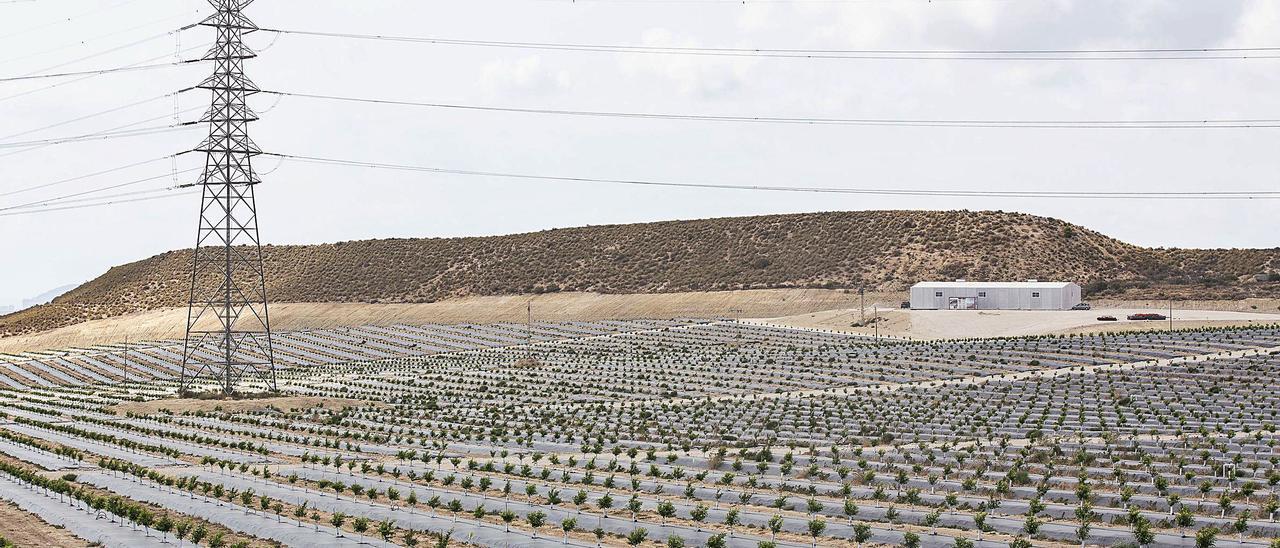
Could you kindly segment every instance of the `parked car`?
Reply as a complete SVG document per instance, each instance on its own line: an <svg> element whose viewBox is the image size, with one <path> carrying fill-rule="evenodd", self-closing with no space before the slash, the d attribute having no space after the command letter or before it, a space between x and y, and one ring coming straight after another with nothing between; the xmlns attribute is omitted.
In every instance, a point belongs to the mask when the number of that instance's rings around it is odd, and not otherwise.
<svg viewBox="0 0 1280 548"><path fill-rule="evenodd" d="M1150 313L1140 313L1136 314L1128 315L1128 319L1134 321L1154 321L1165 320L1168 318L1162 314Z"/></svg>
<svg viewBox="0 0 1280 548"><path fill-rule="evenodd" d="M1077 310L1084 311L1091 310L1091 304L1083 302L1072 307L1072 310Z"/></svg>
<svg viewBox="0 0 1280 548"><path fill-rule="evenodd" d="M900 305L901 310L902 309L910 309L911 305L910 301L902 301Z"/></svg>
<svg viewBox="0 0 1280 548"><path fill-rule="evenodd" d="M1100 316L1096 319L1099 321L1110 322L1118 321L1118 319L1114 316L1104 315L1105 316Z"/></svg>

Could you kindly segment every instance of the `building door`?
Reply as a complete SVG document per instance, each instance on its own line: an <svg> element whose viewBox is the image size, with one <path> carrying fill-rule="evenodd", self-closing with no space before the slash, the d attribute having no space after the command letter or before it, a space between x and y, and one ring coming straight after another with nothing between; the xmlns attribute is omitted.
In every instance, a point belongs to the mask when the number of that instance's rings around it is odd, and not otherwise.
<svg viewBox="0 0 1280 548"><path fill-rule="evenodd" d="M950 297L948 303L948 309L953 310L977 310L977 299L973 297Z"/></svg>

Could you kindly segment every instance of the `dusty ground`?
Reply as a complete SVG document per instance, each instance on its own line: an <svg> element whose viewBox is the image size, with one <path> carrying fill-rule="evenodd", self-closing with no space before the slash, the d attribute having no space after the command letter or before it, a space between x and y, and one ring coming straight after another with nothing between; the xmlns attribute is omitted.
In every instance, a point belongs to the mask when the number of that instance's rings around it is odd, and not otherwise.
<svg viewBox="0 0 1280 548"><path fill-rule="evenodd" d="M368 403L358 400L316 397L281 397L246 400L233 400L229 401L215 400L181 399L158 400L146 402L129 402L120 404L112 408L118 414L129 412L137 414L153 414L165 409L177 414L186 412L223 410L236 412L259 411L273 407L284 411L309 409L319 407L334 409L364 405Z"/></svg>
<svg viewBox="0 0 1280 548"><path fill-rule="evenodd" d="M88 542L77 538L64 529L52 526L44 521L34 514L26 512L7 502L0 502L0 536L17 546L24 547L88 547Z"/></svg>
<svg viewBox="0 0 1280 548"><path fill-rule="evenodd" d="M272 303L270 310L273 329L286 330L369 324L373 325L442 323L526 321L526 304L532 299L535 321L693 317L765 317L784 316L858 305L858 294L839 290L796 290L761 290L643 295L613 295L574 293L547 294L536 296L480 297L421 304L301 303ZM144 340L181 339L185 333L186 309L168 309L84 323L39 334L0 339L0 353L5 353ZM867 304L877 302L882 306L896 306L906 294L867 294Z"/></svg>
<svg viewBox="0 0 1280 548"><path fill-rule="evenodd" d="M1228 301L1220 300L1174 301L1174 309L1193 310L1208 310L1267 313L1280 313L1280 299L1271 299L1252 298L1247 299ZM1096 308L1129 309L1162 309L1167 311L1170 302L1166 300L1126 300L1104 299L1086 299Z"/></svg>
<svg viewBox="0 0 1280 548"><path fill-rule="evenodd" d="M873 329L850 328L850 324L860 321L859 298L855 291L782 289L766 290L630 295L563 293L532 296L478 297L423 304L273 303L270 311L274 329L289 330L366 324L370 325L525 321L527 304L532 300L535 321L693 317L772 318L784 325L867 333ZM1049 333L1071 333L1099 330L1116 331L1151 327L1123 322L1104 325L1092 320L1106 311L1123 318L1130 311L1167 311L1168 302L1093 300L1093 304L1101 309L1088 312L910 313L897 309L906 293L874 293L866 295L866 318L879 306L882 315L881 334L919 338L942 338L976 336L1008 336ZM184 335L186 309L170 309L93 321L34 335L0 338L0 354L146 340L179 339ZM1176 327L1221 326L1280 321L1280 299L1253 299L1238 301L1179 301Z"/></svg>
<svg viewBox="0 0 1280 548"><path fill-rule="evenodd" d="M916 339L940 339L978 337L1002 337L1051 334L1114 332L1168 328L1169 322L1137 322L1124 319L1130 314L1140 312L1157 312L1168 315L1168 309L1146 308L1106 308L1087 311L944 311L896 310L880 311L879 334ZM1280 323L1280 314L1223 310L1205 310L1175 309L1173 315L1175 329L1255 325ZM756 323L864 334L874 334L874 327L852 327L860 318L860 310L856 308L818 312L775 318L748 320ZM1101 322L1096 318L1105 315L1117 317L1118 322ZM873 310L866 310L866 318L873 318Z"/></svg>

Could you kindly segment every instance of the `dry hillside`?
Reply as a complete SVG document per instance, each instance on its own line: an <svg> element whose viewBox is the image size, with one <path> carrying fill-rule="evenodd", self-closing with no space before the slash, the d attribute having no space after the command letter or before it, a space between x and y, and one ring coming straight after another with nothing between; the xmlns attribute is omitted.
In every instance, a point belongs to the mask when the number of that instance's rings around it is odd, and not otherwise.
<svg viewBox="0 0 1280 548"><path fill-rule="evenodd" d="M310 246L271 246L264 249L271 299L283 302L423 303L462 297L556 292L655 293L773 288L866 288L894 292L923 279L1054 279L1079 281L1096 294L1133 298L1152 298L1167 294L1190 298L1232 299L1280 294L1280 282L1254 283L1252 275L1280 268L1280 250L1171 250L1140 248L1059 220L1015 213L954 211L950 212L869 211L800 214L589 227L480 238L374 240ZM88 320L186 304L190 251L176 251L118 267L46 305L0 318L0 335L33 333Z"/></svg>

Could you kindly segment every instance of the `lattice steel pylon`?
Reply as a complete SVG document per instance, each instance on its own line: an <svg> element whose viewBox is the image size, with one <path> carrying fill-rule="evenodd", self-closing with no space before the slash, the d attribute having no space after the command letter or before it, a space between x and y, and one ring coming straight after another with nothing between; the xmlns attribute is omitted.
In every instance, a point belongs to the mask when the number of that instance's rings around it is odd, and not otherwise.
<svg viewBox="0 0 1280 548"><path fill-rule="evenodd" d="M254 188L261 180L252 168L252 158L262 153L247 134L249 124L259 118L246 104L246 98L261 91L244 73L244 62L257 56L242 40L258 28L240 12L254 0L208 0L217 10L200 24L217 30L217 41L203 59L214 62L215 72L197 87L212 92L212 105L201 121L209 124L210 134L195 150L206 154L206 167L197 185L204 189L196 244L193 255L189 307L180 386L185 394L200 380L217 381L223 394L231 394L247 377L262 383L270 392L277 389Z"/></svg>

